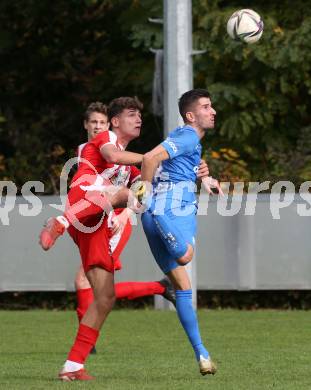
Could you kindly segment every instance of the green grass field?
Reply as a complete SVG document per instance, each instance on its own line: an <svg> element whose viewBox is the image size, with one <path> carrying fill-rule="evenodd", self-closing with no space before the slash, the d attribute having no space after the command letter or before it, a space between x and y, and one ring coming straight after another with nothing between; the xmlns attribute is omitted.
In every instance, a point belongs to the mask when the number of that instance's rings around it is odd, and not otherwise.
<svg viewBox="0 0 311 390"><path fill-rule="evenodd" d="M0 357L0 389L62 389L66 388L130 390L155 389L171 390L175 389L252 390L278 389L283 390L311 390L311 311L247 311L221 310L217 311L199 310L199 318L203 338L208 341L209 349L218 366L218 373L213 377L202 377L199 373L192 351L178 322L174 312L164 312L148 310L114 310L105 326L97 346L98 354L89 358L86 366L89 372L97 377L95 382L82 382L60 383L55 378L63 363L74 337L76 329L76 318L74 312L43 311L0 311L1 352Z"/></svg>

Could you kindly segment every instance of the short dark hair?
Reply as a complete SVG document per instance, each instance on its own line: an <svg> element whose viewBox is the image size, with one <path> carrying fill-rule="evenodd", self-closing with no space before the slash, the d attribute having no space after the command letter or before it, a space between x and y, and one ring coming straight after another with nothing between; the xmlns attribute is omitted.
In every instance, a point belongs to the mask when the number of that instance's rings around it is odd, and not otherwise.
<svg viewBox="0 0 311 390"><path fill-rule="evenodd" d="M120 114L125 109L132 109L142 111L143 107L143 105L141 101L135 96L136 97L121 97L113 99L108 106L108 118L110 122L113 117L114 117Z"/></svg>
<svg viewBox="0 0 311 390"><path fill-rule="evenodd" d="M209 92L205 89L193 89L184 93L180 98L178 103L179 107L179 111L185 123L186 121L186 113L190 111L191 111L192 105L199 99L203 97L210 98L210 96Z"/></svg>
<svg viewBox="0 0 311 390"><path fill-rule="evenodd" d="M106 105L101 102L98 101L90 103L86 110L84 114L84 120L87 121L89 120L91 114L95 112L100 113L106 116L108 116L107 109L107 105Z"/></svg>

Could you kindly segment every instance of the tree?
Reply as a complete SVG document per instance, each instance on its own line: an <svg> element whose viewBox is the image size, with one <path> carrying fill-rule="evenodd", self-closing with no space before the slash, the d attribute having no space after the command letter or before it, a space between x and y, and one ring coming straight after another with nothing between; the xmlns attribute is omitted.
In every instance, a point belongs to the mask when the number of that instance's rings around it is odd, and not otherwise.
<svg viewBox="0 0 311 390"><path fill-rule="evenodd" d="M58 172L66 159L72 155L77 144L84 141L85 135L81 125L84 107L92 100L107 101L121 95L137 95L145 102L144 127L141 139L134 143L130 148L144 153L162 139L162 118L155 118L150 111L154 58L148 49L163 47L162 27L148 22L148 17L162 17L162 0L55 0L52 8L47 0L4 0L0 4L0 178L12 179L20 186L28 179L45 181L47 192L55 192ZM231 40L225 30L228 17L237 9L249 6L247 1L193 0L193 40L195 49L207 49L204 55L194 57L195 87L206 87L210 90L217 113L217 129L205 142L205 152L212 165L221 167L225 178L252 180L277 180L290 177L297 184L310 178L311 159L309 146L311 142L310 105L311 80L310 76L311 54L310 46L311 14L310 1L257 2L251 6L262 15L265 25L265 31L259 44L247 45Z"/></svg>
<svg viewBox="0 0 311 390"><path fill-rule="evenodd" d="M310 89L311 46L310 42L311 22L310 3L299 1L294 3L288 1L282 2L281 7L279 2L259 3L251 6L264 18L265 30L261 40L257 44L249 45L231 40L225 32L226 20L236 9L247 8L248 3L238 2L207 1L199 0L194 4L195 37L196 47L205 48L208 53L195 60L196 85L208 86L218 111L219 126L216 133L209 139L209 145L212 149L227 148L234 149L245 164L252 180L277 180L285 178L294 180L297 184L310 178L310 167L311 149L301 147L302 143L310 145L311 136L310 119Z"/></svg>

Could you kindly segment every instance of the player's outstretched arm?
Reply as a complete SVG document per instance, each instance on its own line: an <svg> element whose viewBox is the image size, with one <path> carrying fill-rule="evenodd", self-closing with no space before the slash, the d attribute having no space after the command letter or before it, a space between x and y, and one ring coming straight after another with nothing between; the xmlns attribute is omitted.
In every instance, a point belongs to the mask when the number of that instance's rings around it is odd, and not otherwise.
<svg viewBox="0 0 311 390"><path fill-rule="evenodd" d="M152 188L151 184L157 168L161 162L170 158L169 154L166 150L162 145L159 145L152 150L144 155L143 158L141 168L141 180L137 180L133 184L131 188L138 202L142 204L148 197Z"/></svg>
<svg viewBox="0 0 311 390"><path fill-rule="evenodd" d="M151 183L155 174L157 168L161 162L170 158L170 157L167 151L162 145L159 145L152 150L144 155L143 157L141 169L141 180L144 181Z"/></svg>
<svg viewBox="0 0 311 390"><path fill-rule="evenodd" d="M109 163L113 164L126 165L131 165L140 164L142 161L143 155L138 153L130 152L122 150L117 149L115 145L111 144L104 144L106 145L102 146L100 150L101 154L105 160Z"/></svg>

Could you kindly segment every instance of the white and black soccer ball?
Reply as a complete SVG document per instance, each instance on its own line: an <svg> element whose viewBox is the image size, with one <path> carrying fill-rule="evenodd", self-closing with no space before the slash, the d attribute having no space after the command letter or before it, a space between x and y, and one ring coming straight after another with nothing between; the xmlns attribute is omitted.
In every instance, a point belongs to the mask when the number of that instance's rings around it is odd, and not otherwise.
<svg viewBox="0 0 311 390"><path fill-rule="evenodd" d="M227 23L227 31L230 37L236 40L240 40L246 43L253 43L258 41L261 37L263 32L264 24L259 14L254 11L250 9L243 9L233 13L229 19Z"/></svg>

